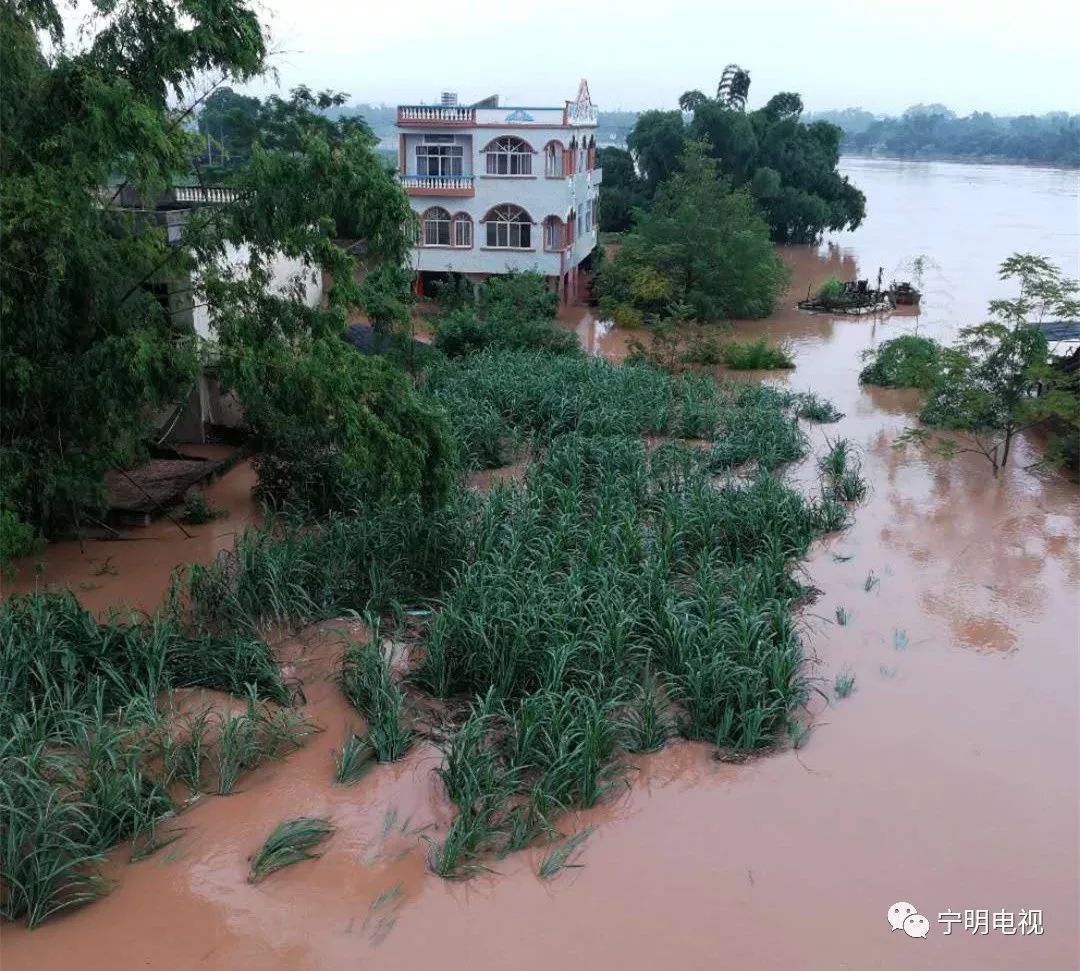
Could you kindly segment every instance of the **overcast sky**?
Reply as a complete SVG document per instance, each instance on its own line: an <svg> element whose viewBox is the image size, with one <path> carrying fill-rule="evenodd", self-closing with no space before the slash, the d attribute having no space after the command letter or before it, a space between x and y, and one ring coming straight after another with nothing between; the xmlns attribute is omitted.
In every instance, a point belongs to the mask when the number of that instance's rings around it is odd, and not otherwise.
<svg viewBox="0 0 1080 971"><path fill-rule="evenodd" d="M347 91L354 101L395 103L437 100L441 89L457 90L464 102L498 92L505 104L554 105L574 96L579 78L588 77L594 101L602 108L674 107L680 93L695 87L712 94L725 64L735 61L752 72L751 107L780 90L800 92L809 110L858 106L877 112L896 113L915 103L942 102L963 115L977 109L1007 114L1065 110L1080 114L1080 0L821 0L811 3L782 0L661 0L652 4L634 0L426 0L260 0L259 9L281 54L274 58L283 91L298 83ZM270 83L251 86L259 94L274 86Z"/></svg>

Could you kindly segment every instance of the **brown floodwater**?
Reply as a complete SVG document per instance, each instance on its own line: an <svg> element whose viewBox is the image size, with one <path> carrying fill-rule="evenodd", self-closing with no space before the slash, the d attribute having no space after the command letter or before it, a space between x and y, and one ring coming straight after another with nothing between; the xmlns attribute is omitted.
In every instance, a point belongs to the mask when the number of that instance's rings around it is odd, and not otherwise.
<svg viewBox="0 0 1080 971"><path fill-rule="evenodd" d="M125 530L120 539L102 531L101 537L52 543L41 554L17 561L13 578L0 580L3 595L38 589L69 587L87 608L101 614L116 606L150 612L160 604L173 568L192 562L207 563L219 550L231 548L235 535L260 518L259 507L252 497L255 475L249 461L243 461L203 488L212 508L227 514L200 525L179 524L167 518L160 518L147 527ZM224 450L209 446L183 446L185 450L208 457L222 458Z"/></svg>
<svg viewBox="0 0 1080 971"><path fill-rule="evenodd" d="M241 781L236 795L204 799L183 815L184 837L137 866L116 862L112 895L31 932L7 924L2 939L4 971L136 968L281 969L552 968L896 969L1070 969L1078 966L1080 763L1078 624L1080 493L1071 482L1027 468L1039 455L1026 439L997 480L983 459L966 455L947 462L895 441L912 420L916 394L859 387L860 353L884 339L914 330L948 339L959 325L980 319L988 298L1005 293L994 267L1014 249L1046 253L1078 272L1076 174L1003 167L857 161L846 168L869 197L868 226L822 247L785 250L795 280L787 307L767 321L737 323L737 331L791 341L798 368L767 380L827 395L847 415L838 425L809 427L813 443L842 434L858 446L871 490L851 528L817 543L803 570L822 596L804 612L805 640L825 693L841 670L855 674L855 692L845 700L811 704L812 729L804 746L739 765L718 763L703 746L680 743L636 761L631 786L608 805L565 821L566 830L597 822L575 868L546 884L535 877L539 850L493 863L498 873L455 884L426 873L423 835L437 835L448 814L432 773L438 755L419 747L398 765L376 768L352 789L331 787L332 752L353 716L326 675L336 640L320 634L290 646L289 669L304 681L310 715L326 728L300 752ZM834 272L871 278L922 252L933 258L921 315L837 321L789 309L802 291ZM246 882L247 858L281 817L328 813L338 826L321 859L288 868L253 886ZM946 936L939 913L1042 910L1042 935L971 934L959 924ZM140 601L168 573L150 556L80 596ZM159 538L160 559L207 555L237 523L230 516L192 544ZM926 940L890 931L885 912L896 901L909 901L931 921ZM593 351L617 356L626 339L581 313L574 323ZM91 563L50 549L46 576L78 585ZM791 475L811 485L811 465L806 462ZM845 627L835 621L840 606L851 612Z"/></svg>

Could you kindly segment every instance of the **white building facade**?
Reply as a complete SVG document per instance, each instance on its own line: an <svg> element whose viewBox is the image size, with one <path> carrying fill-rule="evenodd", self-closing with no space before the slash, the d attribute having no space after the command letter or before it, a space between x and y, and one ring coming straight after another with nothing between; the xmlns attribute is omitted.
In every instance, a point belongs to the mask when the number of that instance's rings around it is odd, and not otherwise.
<svg viewBox="0 0 1080 971"><path fill-rule="evenodd" d="M517 271L535 271L544 275L565 304L579 296L580 278L597 243L596 200L603 173L595 166L597 113L583 79L576 99L560 107L499 107L495 97L470 106L458 105L454 95L444 95L442 105L403 105L398 107L399 177L419 221L419 240L412 254L419 292L431 281L456 272L477 284L491 275Z"/></svg>

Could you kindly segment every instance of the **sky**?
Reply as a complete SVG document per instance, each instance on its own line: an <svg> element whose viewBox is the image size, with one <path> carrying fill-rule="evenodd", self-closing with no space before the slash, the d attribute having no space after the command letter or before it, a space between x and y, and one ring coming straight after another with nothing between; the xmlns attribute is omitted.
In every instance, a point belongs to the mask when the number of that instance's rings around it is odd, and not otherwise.
<svg viewBox="0 0 1080 971"><path fill-rule="evenodd" d="M694 87L712 94L725 64L736 62L751 72L750 108L762 104L776 91L799 91L808 110L854 107L895 115L914 103L941 102L963 115L978 109L1004 114L1080 111L1080 0L820 0L810 3L787 0L665 0L648 4L633 0L406 0L402 3L355 0L255 0L271 35L278 80L248 85L250 93L282 92L299 83L349 92L352 101L395 104L437 101L441 90L455 90L466 103L497 92L503 104L556 105L574 96L580 77L588 78L594 102L602 109L674 108L679 94Z"/></svg>

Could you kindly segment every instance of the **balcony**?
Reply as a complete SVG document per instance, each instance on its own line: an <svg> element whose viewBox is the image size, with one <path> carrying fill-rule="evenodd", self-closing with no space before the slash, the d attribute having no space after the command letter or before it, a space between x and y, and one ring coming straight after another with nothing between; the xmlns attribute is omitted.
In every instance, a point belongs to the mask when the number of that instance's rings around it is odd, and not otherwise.
<svg viewBox="0 0 1080 971"><path fill-rule="evenodd" d="M475 124L475 109L467 106L401 105L397 111L397 125L405 126L470 126Z"/></svg>
<svg viewBox="0 0 1080 971"><path fill-rule="evenodd" d="M408 195L427 196L473 197L474 193L474 180L472 176L436 176L398 175L399 180Z"/></svg>

